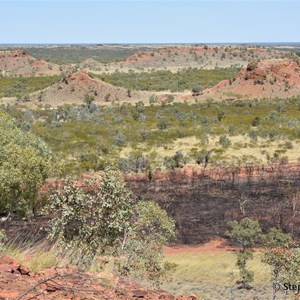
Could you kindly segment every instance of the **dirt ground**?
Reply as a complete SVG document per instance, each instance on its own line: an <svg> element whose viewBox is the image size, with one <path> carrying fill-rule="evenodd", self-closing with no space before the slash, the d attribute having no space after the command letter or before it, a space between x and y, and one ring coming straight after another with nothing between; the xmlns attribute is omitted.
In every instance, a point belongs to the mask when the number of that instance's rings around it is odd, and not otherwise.
<svg viewBox="0 0 300 300"><path fill-rule="evenodd" d="M115 278L103 277L103 274L90 273L84 272L75 267L61 268L51 268L38 273L33 273L25 266L21 265L14 260L8 257L0 257L0 300L27 300L31 299L64 300L78 300L82 299L89 300L101 299L109 300L118 299L122 300L131 299L151 299L156 300L160 299L171 300L197 300L197 296L180 296L176 297L163 290L153 290L145 289L135 283L119 278ZM110 278L110 283L107 282Z"/></svg>
<svg viewBox="0 0 300 300"><path fill-rule="evenodd" d="M237 251L238 249L239 248L230 246L226 240L221 238L217 238L219 239L212 240L204 244L198 245L183 245L169 246L165 246L163 250L165 254L194 253L213 252L217 253L229 251Z"/></svg>

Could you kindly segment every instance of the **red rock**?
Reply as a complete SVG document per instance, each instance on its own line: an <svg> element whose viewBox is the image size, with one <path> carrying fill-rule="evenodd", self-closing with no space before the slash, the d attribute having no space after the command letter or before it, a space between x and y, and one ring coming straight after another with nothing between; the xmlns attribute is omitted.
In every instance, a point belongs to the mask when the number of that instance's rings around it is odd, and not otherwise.
<svg viewBox="0 0 300 300"><path fill-rule="evenodd" d="M46 285L46 289L44 289L48 292L53 293L51 292L55 292L60 289L58 287L48 283Z"/></svg>
<svg viewBox="0 0 300 300"><path fill-rule="evenodd" d="M23 265L19 265L17 269L16 270L20 272L21 275L26 275L31 276L29 275L30 271L31 270L27 269L29 268Z"/></svg>
<svg viewBox="0 0 300 300"><path fill-rule="evenodd" d="M13 265L17 265L18 263L13 259L7 256L4 256L0 258L0 265L2 264Z"/></svg>
<svg viewBox="0 0 300 300"><path fill-rule="evenodd" d="M175 298L175 296L173 296L166 292L165 292L159 296L158 299L163 300L174 300Z"/></svg>
<svg viewBox="0 0 300 300"><path fill-rule="evenodd" d="M145 298L145 297L147 294L147 292L143 290L133 290L132 293L133 297L138 298Z"/></svg>
<svg viewBox="0 0 300 300"><path fill-rule="evenodd" d="M29 275L29 269L8 257L2 257L0 267L0 299L13 300L32 287L37 286L36 290L30 291L23 299L50 300L81 300L79 299L92 300L96 299L103 300L128 300L132 299L163 300L173 300L177 299L186 300L196 300L197 298L180 297L176 298L167 292L162 290L146 290L136 283L131 281L121 280L117 290L99 284L98 277L91 273L85 273L74 267L68 268L55 268L47 269L40 273L35 273L34 276L21 276L24 275ZM39 282L49 279L57 274L61 274L54 279L55 282L48 281L38 286ZM13 270L14 273L6 272L8 270Z"/></svg>

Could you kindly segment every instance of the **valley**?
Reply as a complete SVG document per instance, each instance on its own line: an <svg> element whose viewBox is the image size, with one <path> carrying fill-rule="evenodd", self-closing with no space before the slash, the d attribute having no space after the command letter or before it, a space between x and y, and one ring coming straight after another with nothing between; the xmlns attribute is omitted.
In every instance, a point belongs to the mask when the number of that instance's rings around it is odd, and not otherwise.
<svg viewBox="0 0 300 300"><path fill-rule="evenodd" d="M81 299L172 299L185 300L208 299L268 299L274 296L273 283L296 279L300 272L292 267L298 264L300 180L300 68L299 45L281 46L245 44L154 44L96 44L92 45L1 45L0 50L0 128L2 137L0 163L0 271L4 274L0 283L0 295L4 299L16 299L22 290L25 299L68 299L77 291ZM40 280L45 280L39 288L26 291L27 286L39 285ZM56 271L60 274L55 282L47 281ZM3 284L18 278L18 286ZM80 281L90 282L83 292ZM286 297L281 290L275 297ZM289 292L286 299L293 299L294 294ZM275 270L282 277L274 277Z"/></svg>

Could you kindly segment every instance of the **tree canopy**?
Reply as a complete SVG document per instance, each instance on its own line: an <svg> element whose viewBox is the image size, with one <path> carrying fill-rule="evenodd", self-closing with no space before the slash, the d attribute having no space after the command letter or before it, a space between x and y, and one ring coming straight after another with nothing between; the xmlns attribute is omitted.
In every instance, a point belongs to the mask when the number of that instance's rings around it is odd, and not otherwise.
<svg viewBox="0 0 300 300"><path fill-rule="evenodd" d="M1 134L0 145L0 213L11 213L26 214L30 209L34 211L37 205L37 193L39 189L52 170L52 162L51 151L43 141L32 134L23 131L17 127L13 120L5 112L0 111L0 130Z"/></svg>
<svg viewBox="0 0 300 300"><path fill-rule="evenodd" d="M50 199L47 209L49 213L54 214L54 218L50 221L49 232L49 238L57 241L63 251L67 251L68 255L76 265L89 266L95 257L102 256L114 257L115 270L122 275L130 275L141 279L146 277L157 284L164 273L164 267L162 246L175 236L175 222L168 217L166 212L155 203L141 201L137 203L132 194L121 179L119 172L107 167L102 174L101 179L87 181L80 187L78 181L69 179L65 181L63 190L55 190Z"/></svg>

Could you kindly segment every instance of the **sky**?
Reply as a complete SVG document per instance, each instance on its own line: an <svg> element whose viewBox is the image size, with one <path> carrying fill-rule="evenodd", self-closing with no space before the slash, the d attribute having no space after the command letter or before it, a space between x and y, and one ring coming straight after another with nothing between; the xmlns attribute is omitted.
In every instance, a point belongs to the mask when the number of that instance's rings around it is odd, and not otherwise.
<svg viewBox="0 0 300 300"><path fill-rule="evenodd" d="M144 0L136 1L119 0L103 1L99 0L89 1L78 0L72 1L47 0L25 1L0 1L0 43L27 43L32 44L55 43L226 43L269 42L300 42L300 0L289 1L253 0L242 0L230 1L224 0L202 1L167 0L163 1L157 0L148 1Z"/></svg>

